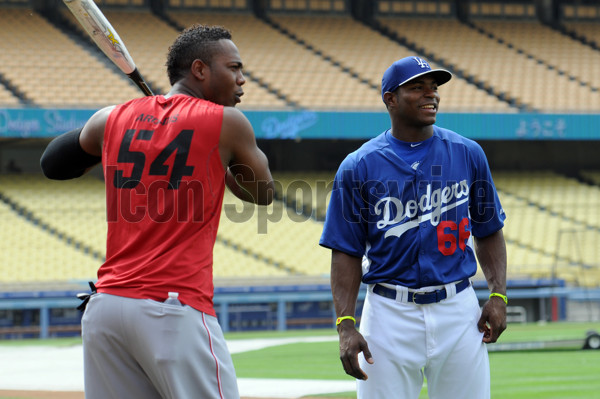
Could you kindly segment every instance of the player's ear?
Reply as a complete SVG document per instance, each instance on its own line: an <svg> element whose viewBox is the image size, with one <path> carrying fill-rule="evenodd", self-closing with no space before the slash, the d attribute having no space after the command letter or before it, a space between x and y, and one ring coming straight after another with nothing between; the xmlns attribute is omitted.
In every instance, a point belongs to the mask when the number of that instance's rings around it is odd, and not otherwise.
<svg viewBox="0 0 600 399"><path fill-rule="evenodd" d="M206 79L206 75L209 69L208 65L206 63L199 59L195 59L192 63L191 68L190 66L190 71L197 79L202 81Z"/></svg>
<svg viewBox="0 0 600 399"><path fill-rule="evenodd" d="M396 103L397 101L397 97L395 93L389 91L384 93L383 98L386 105L388 107Z"/></svg>

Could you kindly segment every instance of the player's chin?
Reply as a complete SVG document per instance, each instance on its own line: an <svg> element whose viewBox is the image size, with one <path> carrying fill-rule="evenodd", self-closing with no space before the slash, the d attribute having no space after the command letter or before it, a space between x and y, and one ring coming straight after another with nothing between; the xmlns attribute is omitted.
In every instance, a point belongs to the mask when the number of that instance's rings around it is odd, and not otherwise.
<svg viewBox="0 0 600 399"><path fill-rule="evenodd" d="M241 98L242 94L238 95L235 95L233 100L234 102L233 106L237 105L237 104L241 103Z"/></svg>
<svg viewBox="0 0 600 399"><path fill-rule="evenodd" d="M223 98L221 102L220 103L221 105L229 107L237 107L235 106L241 102L241 101L240 97L236 95L233 96L228 98Z"/></svg>
<svg viewBox="0 0 600 399"><path fill-rule="evenodd" d="M423 126L428 126L432 125L436 123L436 118L434 115L433 117L421 118L420 120Z"/></svg>

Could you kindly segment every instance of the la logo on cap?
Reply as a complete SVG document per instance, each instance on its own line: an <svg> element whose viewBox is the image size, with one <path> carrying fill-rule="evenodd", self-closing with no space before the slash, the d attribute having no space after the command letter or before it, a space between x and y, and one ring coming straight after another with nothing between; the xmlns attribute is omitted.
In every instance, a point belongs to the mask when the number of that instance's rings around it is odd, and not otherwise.
<svg viewBox="0 0 600 399"><path fill-rule="evenodd" d="M427 61L424 60L418 57L413 57L413 58L421 68L427 69L431 69L431 68L427 62Z"/></svg>
<svg viewBox="0 0 600 399"><path fill-rule="evenodd" d="M412 55L405 57L394 62L391 66L387 68L382 77L381 94L383 99L385 92L392 92L404 84L420 76L431 74L439 86L451 80L452 74L444 69L437 69L433 70L428 62L421 57Z"/></svg>

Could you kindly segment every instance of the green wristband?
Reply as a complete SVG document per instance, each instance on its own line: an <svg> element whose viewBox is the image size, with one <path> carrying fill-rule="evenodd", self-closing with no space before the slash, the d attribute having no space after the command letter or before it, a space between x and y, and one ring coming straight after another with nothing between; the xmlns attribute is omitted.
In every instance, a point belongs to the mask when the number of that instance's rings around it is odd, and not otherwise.
<svg viewBox="0 0 600 399"><path fill-rule="evenodd" d="M507 296L499 293L492 292L489 297L491 298L495 296L498 297L502 298L506 305L508 304L508 301Z"/></svg>
<svg viewBox="0 0 600 399"><path fill-rule="evenodd" d="M336 321L336 326L338 326L342 321L347 319L352 320L355 325L356 323L356 319L354 317L350 316L341 316L343 317L338 317Z"/></svg>

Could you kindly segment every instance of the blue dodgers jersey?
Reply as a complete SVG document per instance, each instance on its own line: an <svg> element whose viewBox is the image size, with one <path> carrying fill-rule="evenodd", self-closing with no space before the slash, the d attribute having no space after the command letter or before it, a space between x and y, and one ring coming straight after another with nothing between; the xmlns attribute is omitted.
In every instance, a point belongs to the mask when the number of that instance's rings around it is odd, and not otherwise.
<svg viewBox="0 0 600 399"><path fill-rule="evenodd" d="M478 144L449 130L435 126L431 145L416 170L401 158L391 144L389 134L383 133L369 141L356 151L348 155L339 167L335 178L320 244L325 247L338 250L357 257L363 257L363 282L368 284L383 282L415 288L449 283L471 277L476 273L477 265L471 237L485 237L501 229L504 225L505 215L496 192L485 154Z"/></svg>

